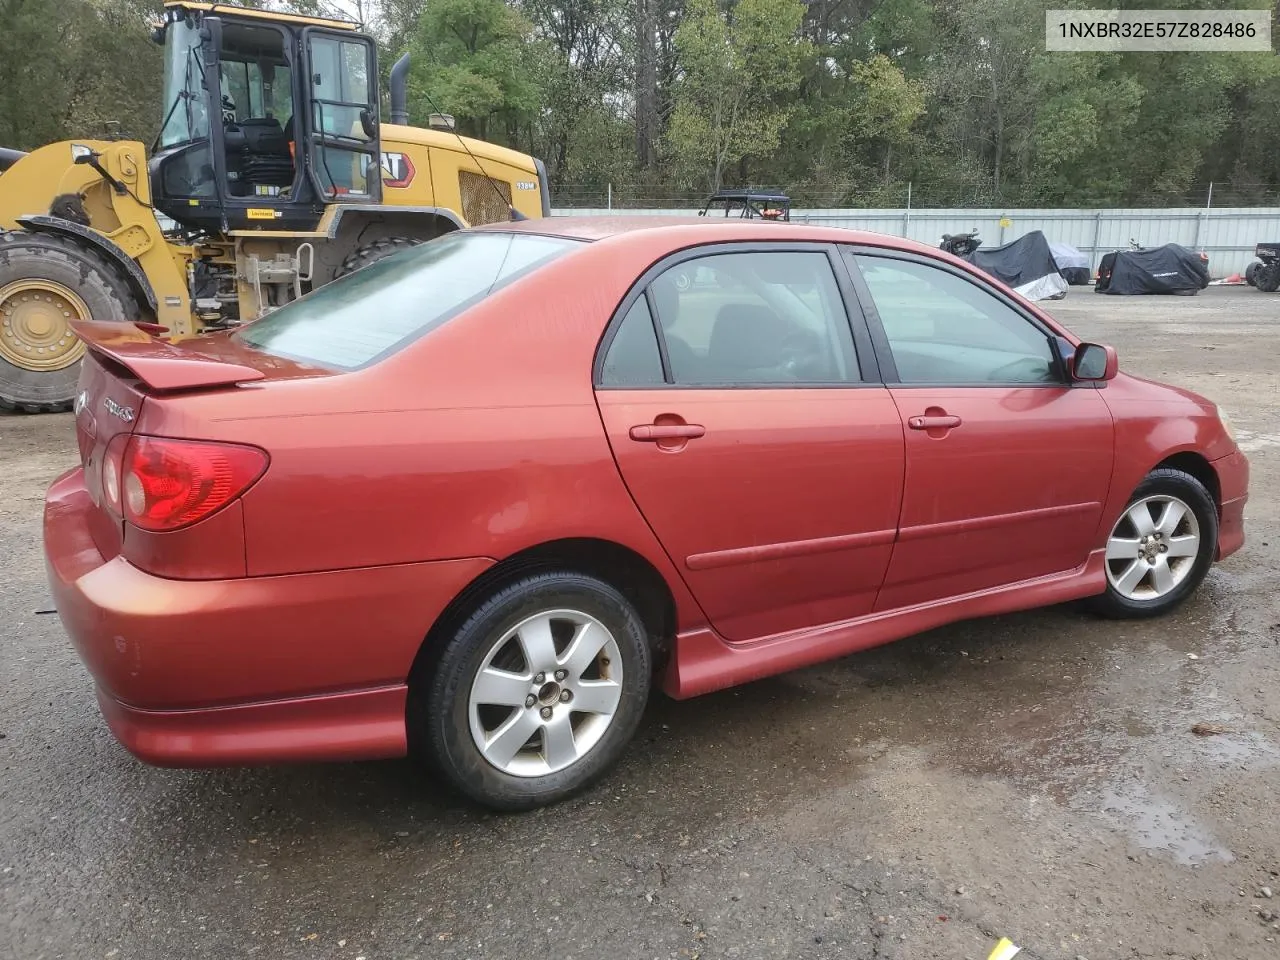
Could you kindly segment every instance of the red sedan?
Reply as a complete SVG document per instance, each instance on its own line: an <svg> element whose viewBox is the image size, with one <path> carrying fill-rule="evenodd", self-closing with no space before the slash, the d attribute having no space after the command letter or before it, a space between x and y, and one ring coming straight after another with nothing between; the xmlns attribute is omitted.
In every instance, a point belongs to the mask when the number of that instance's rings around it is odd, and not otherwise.
<svg viewBox="0 0 1280 960"><path fill-rule="evenodd" d="M236 331L169 345L127 325L82 325L89 348L76 409L82 464L51 485L44 524L49 576L63 623L95 678L102 711L115 736L144 761L182 766L425 755L452 785L493 808L526 808L566 797L605 772L633 736L654 680L679 699L848 654L952 621L1088 597L1107 616L1162 614L1188 598L1212 563L1242 546L1248 467L1217 407L1192 393L1119 373L1111 348L1080 342L1034 306L954 257L891 237L760 221L676 222L647 219L546 220L457 233L379 262Z"/></svg>

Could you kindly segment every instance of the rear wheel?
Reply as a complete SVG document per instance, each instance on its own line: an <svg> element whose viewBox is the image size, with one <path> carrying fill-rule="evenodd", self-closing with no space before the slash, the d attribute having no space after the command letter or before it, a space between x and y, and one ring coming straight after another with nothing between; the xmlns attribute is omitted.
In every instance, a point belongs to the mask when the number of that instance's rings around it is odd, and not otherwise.
<svg viewBox="0 0 1280 960"><path fill-rule="evenodd" d="M36 413L67 409L75 394L84 347L70 329L71 320L126 321L140 318L138 305L125 280L96 253L65 237L16 232L0 235L0 407Z"/></svg>
<svg viewBox="0 0 1280 960"><path fill-rule="evenodd" d="M1118 618L1139 618L1164 614L1180 604L1200 585L1215 557L1218 531L1217 510L1211 495L1199 480L1179 470L1157 469L1140 484L1110 534L1106 547L1107 592L1093 599L1094 608L1103 615Z"/></svg>
<svg viewBox="0 0 1280 960"><path fill-rule="evenodd" d="M528 809L565 799L591 784L615 763L634 734L646 705L652 669L646 634L637 612L614 587L593 578L568 571L533 574L501 590L475 610L443 649L430 676L410 685L410 737L427 749L430 758L455 787L479 803L500 810Z"/></svg>
<svg viewBox="0 0 1280 960"><path fill-rule="evenodd" d="M1246 268L1245 277L1246 283L1252 286L1256 286L1256 274L1261 265L1259 261L1251 261Z"/></svg>
<svg viewBox="0 0 1280 960"><path fill-rule="evenodd" d="M1280 288L1280 260L1272 260L1264 263L1259 267L1255 277L1255 284L1258 289L1264 292L1274 292Z"/></svg>
<svg viewBox="0 0 1280 960"><path fill-rule="evenodd" d="M358 248L345 258L334 274L334 279L339 278L401 251L420 244L421 240L405 237L389 237L379 239Z"/></svg>

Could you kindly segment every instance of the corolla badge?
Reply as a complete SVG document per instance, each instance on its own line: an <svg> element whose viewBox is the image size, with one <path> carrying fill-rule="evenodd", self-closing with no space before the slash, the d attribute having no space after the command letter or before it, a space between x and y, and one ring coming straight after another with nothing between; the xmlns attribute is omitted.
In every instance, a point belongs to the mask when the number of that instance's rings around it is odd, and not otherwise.
<svg viewBox="0 0 1280 960"><path fill-rule="evenodd" d="M121 405L110 398L105 398L104 405L108 412L126 422L132 422L135 417L134 410L130 407Z"/></svg>

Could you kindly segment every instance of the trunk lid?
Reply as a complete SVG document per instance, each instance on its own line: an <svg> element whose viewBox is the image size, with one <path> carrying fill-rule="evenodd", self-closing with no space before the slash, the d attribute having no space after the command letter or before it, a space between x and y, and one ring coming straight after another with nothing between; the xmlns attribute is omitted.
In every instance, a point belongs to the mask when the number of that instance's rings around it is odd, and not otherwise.
<svg viewBox="0 0 1280 960"><path fill-rule="evenodd" d="M74 404L77 442L87 490L97 509L91 513L90 531L101 553L109 559L121 554L125 524L120 514L109 507L104 496L102 466L114 439L133 434L147 404L163 403L166 396L232 387L241 383L273 379L317 376L329 373L247 350L222 335L195 338L179 345L158 339L132 324L91 322L75 322L71 326L87 347ZM122 455L122 439L113 452Z"/></svg>

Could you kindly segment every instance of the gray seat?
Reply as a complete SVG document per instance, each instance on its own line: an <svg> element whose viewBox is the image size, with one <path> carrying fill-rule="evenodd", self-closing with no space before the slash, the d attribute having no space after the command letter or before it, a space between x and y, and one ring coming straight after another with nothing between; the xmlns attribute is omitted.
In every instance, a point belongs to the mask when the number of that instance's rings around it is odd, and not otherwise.
<svg viewBox="0 0 1280 960"><path fill-rule="evenodd" d="M790 326L767 307L759 305L737 304L726 304L718 310L709 342L706 363L712 376L718 380L737 380L744 372L776 369L783 363L782 346L792 332Z"/></svg>

